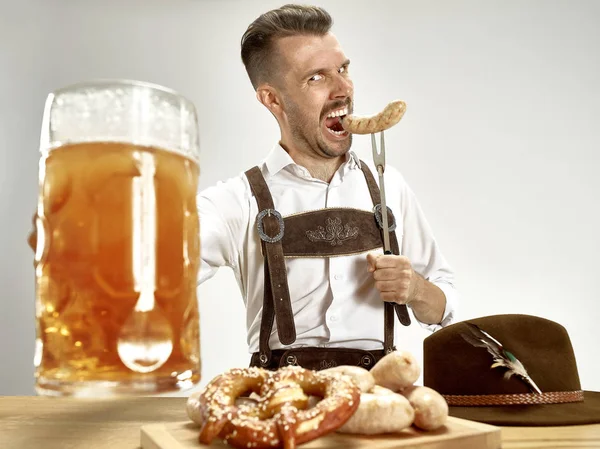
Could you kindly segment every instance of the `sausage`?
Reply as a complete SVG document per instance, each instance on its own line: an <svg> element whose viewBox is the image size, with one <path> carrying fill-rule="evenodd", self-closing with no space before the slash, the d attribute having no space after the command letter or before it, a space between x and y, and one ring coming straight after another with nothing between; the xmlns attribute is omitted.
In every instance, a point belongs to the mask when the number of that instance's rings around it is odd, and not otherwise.
<svg viewBox="0 0 600 449"><path fill-rule="evenodd" d="M377 385L376 385L368 392L377 395L391 395L398 394L393 391L387 388Z"/></svg>
<svg viewBox="0 0 600 449"><path fill-rule="evenodd" d="M344 425L340 427L337 431L341 433L361 434L368 435L387 433L397 433L407 428L412 424L415 414L414 410L407 398L397 393L389 391L385 393L381 392L377 394L369 393L361 393L360 402L358 409Z"/></svg>
<svg viewBox="0 0 600 449"><path fill-rule="evenodd" d="M362 392L369 392L375 385L375 380L373 376L367 369L358 366L344 365L334 367L322 370L321 372L326 373L337 373L349 376L353 380L360 390Z"/></svg>
<svg viewBox="0 0 600 449"><path fill-rule="evenodd" d="M403 115L406 109L406 105L403 101L397 100L391 102L379 113L375 115L362 117L351 114L346 116L342 119L342 125L345 130L351 133L358 134L370 134L380 132L390 128L399 122Z"/></svg>
<svg viewBox="0 0 600 449"><path fill-rule="evenodd" d="M400 391L405 388L413 385L420 375L420 367L417 360L410 352L397 350L386 355L375 364L371 370L371 373L375 379L376 384L396 392Z"/></svg>
<svg viewBox="0 0 600 449"><path fill-rule="evenodd" d="M188 397L186 404L186 412L189 419L195 423L199 425L203 425L203 419L200 407L200 398L204 391L204 388L202 390L194 392Z"/></svg>
<svg viewBox="0 0 600 449"><path fill-rule="evenodd" d="M441 394L431 388L424 386L411 386L401 392L409 401L415 412L414 421L414 426L427 431L434 430L444 425L448 416L448 404Z"/></svg>
<svg viewBox="0 0 600 449"><path fill-rule="evenodd" d="M309 395L308 398L307 403L307 407L305 408L309 409L315 407L322 399L321 397L317 396Z"/></svg>

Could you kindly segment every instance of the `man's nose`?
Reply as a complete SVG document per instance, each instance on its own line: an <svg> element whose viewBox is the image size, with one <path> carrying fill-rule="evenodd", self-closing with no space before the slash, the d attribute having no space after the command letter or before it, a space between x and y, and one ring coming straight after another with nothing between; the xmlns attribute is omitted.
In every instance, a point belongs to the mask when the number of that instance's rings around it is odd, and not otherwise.
<svg viewBox="0 0 600 449"><path fill-rule="evenodd" d="M330 99L335 99L344 98L352 96L353 90L353 84L350 79L346 77L341 75L337 75L334 79L334 85L331 92Z"/></svg>

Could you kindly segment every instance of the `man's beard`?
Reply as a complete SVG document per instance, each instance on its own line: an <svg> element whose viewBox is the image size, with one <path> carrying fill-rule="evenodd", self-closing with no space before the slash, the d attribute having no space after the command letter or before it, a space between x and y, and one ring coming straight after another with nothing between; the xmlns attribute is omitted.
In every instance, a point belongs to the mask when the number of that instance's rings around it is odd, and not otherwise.
<svg viewBox="0 0 600 449"><path fill-rule="evenodd" d="M331 158L335 158L345 153L350 149L352 141L352 135L350 134L345 142L343 142L344 146L341 153L330 146L325 140L321 132L321 122L324 117L320 117L316 130L313 134L314 137L313 142L309 139L311 126L306 118L302 113L294 102L288 100L287 104L287 113L291 134L295 141L304 146L311 149L321 155ZM348 104L344 102L330 108L326 113L327 114L332 111Z"/></svg>

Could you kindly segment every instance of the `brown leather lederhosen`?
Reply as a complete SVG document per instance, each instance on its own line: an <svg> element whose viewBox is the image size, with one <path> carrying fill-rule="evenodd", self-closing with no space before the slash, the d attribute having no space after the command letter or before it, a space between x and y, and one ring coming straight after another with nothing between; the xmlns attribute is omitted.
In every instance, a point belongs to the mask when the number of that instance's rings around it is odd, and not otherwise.
<svg viewBox="0 0 600 449"><path fill-rule="evenodd" d="M292 345L296 339L296 332L288 287L285 257L329 257L355 254L382 247L383 243L380 197L380 192L374 177L365 163L361 161L361 168L366 180L374 207L373 212L350 208L330 208L295 214L284 218L276 211L271 194L259 168L254 167L245 173L258 205L257 227L261 240L261 247L264 258L264 294L258 352L252 355L250 365L274 370L281 366L296 365L317 370L339 365L357 365L369 369L382 357L394 349L394 308L401 324L408 326L411 322L406 306L388 302L384 302L384 348L380 350L364 350L345 348L331 348L307 347L273 350L269 346L269 339L276 316L278 337L283 345ZM393 214L388 207L388 215L390 226L390 245L392 253L398 255L399 250Z"/></svg>

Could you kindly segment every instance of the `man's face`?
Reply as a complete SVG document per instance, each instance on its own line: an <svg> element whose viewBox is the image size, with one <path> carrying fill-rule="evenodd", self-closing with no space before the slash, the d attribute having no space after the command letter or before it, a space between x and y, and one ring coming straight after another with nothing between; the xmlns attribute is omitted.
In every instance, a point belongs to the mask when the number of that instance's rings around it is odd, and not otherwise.
<svg viewBox="0 0 600 449"><path fill-rule="evenodd" d="M341 127L340 117L352 113L353 85L348 73L349 61L343 52L337 39L330 33L323 36L300 35L282 38L277 43L277 55L279 59L280 79L279 84L284 115L281 125L292 138L291 144L299 151L315 153L322 157L331 158L339 157L347 152L351 145L351 135Z"/></svg>

